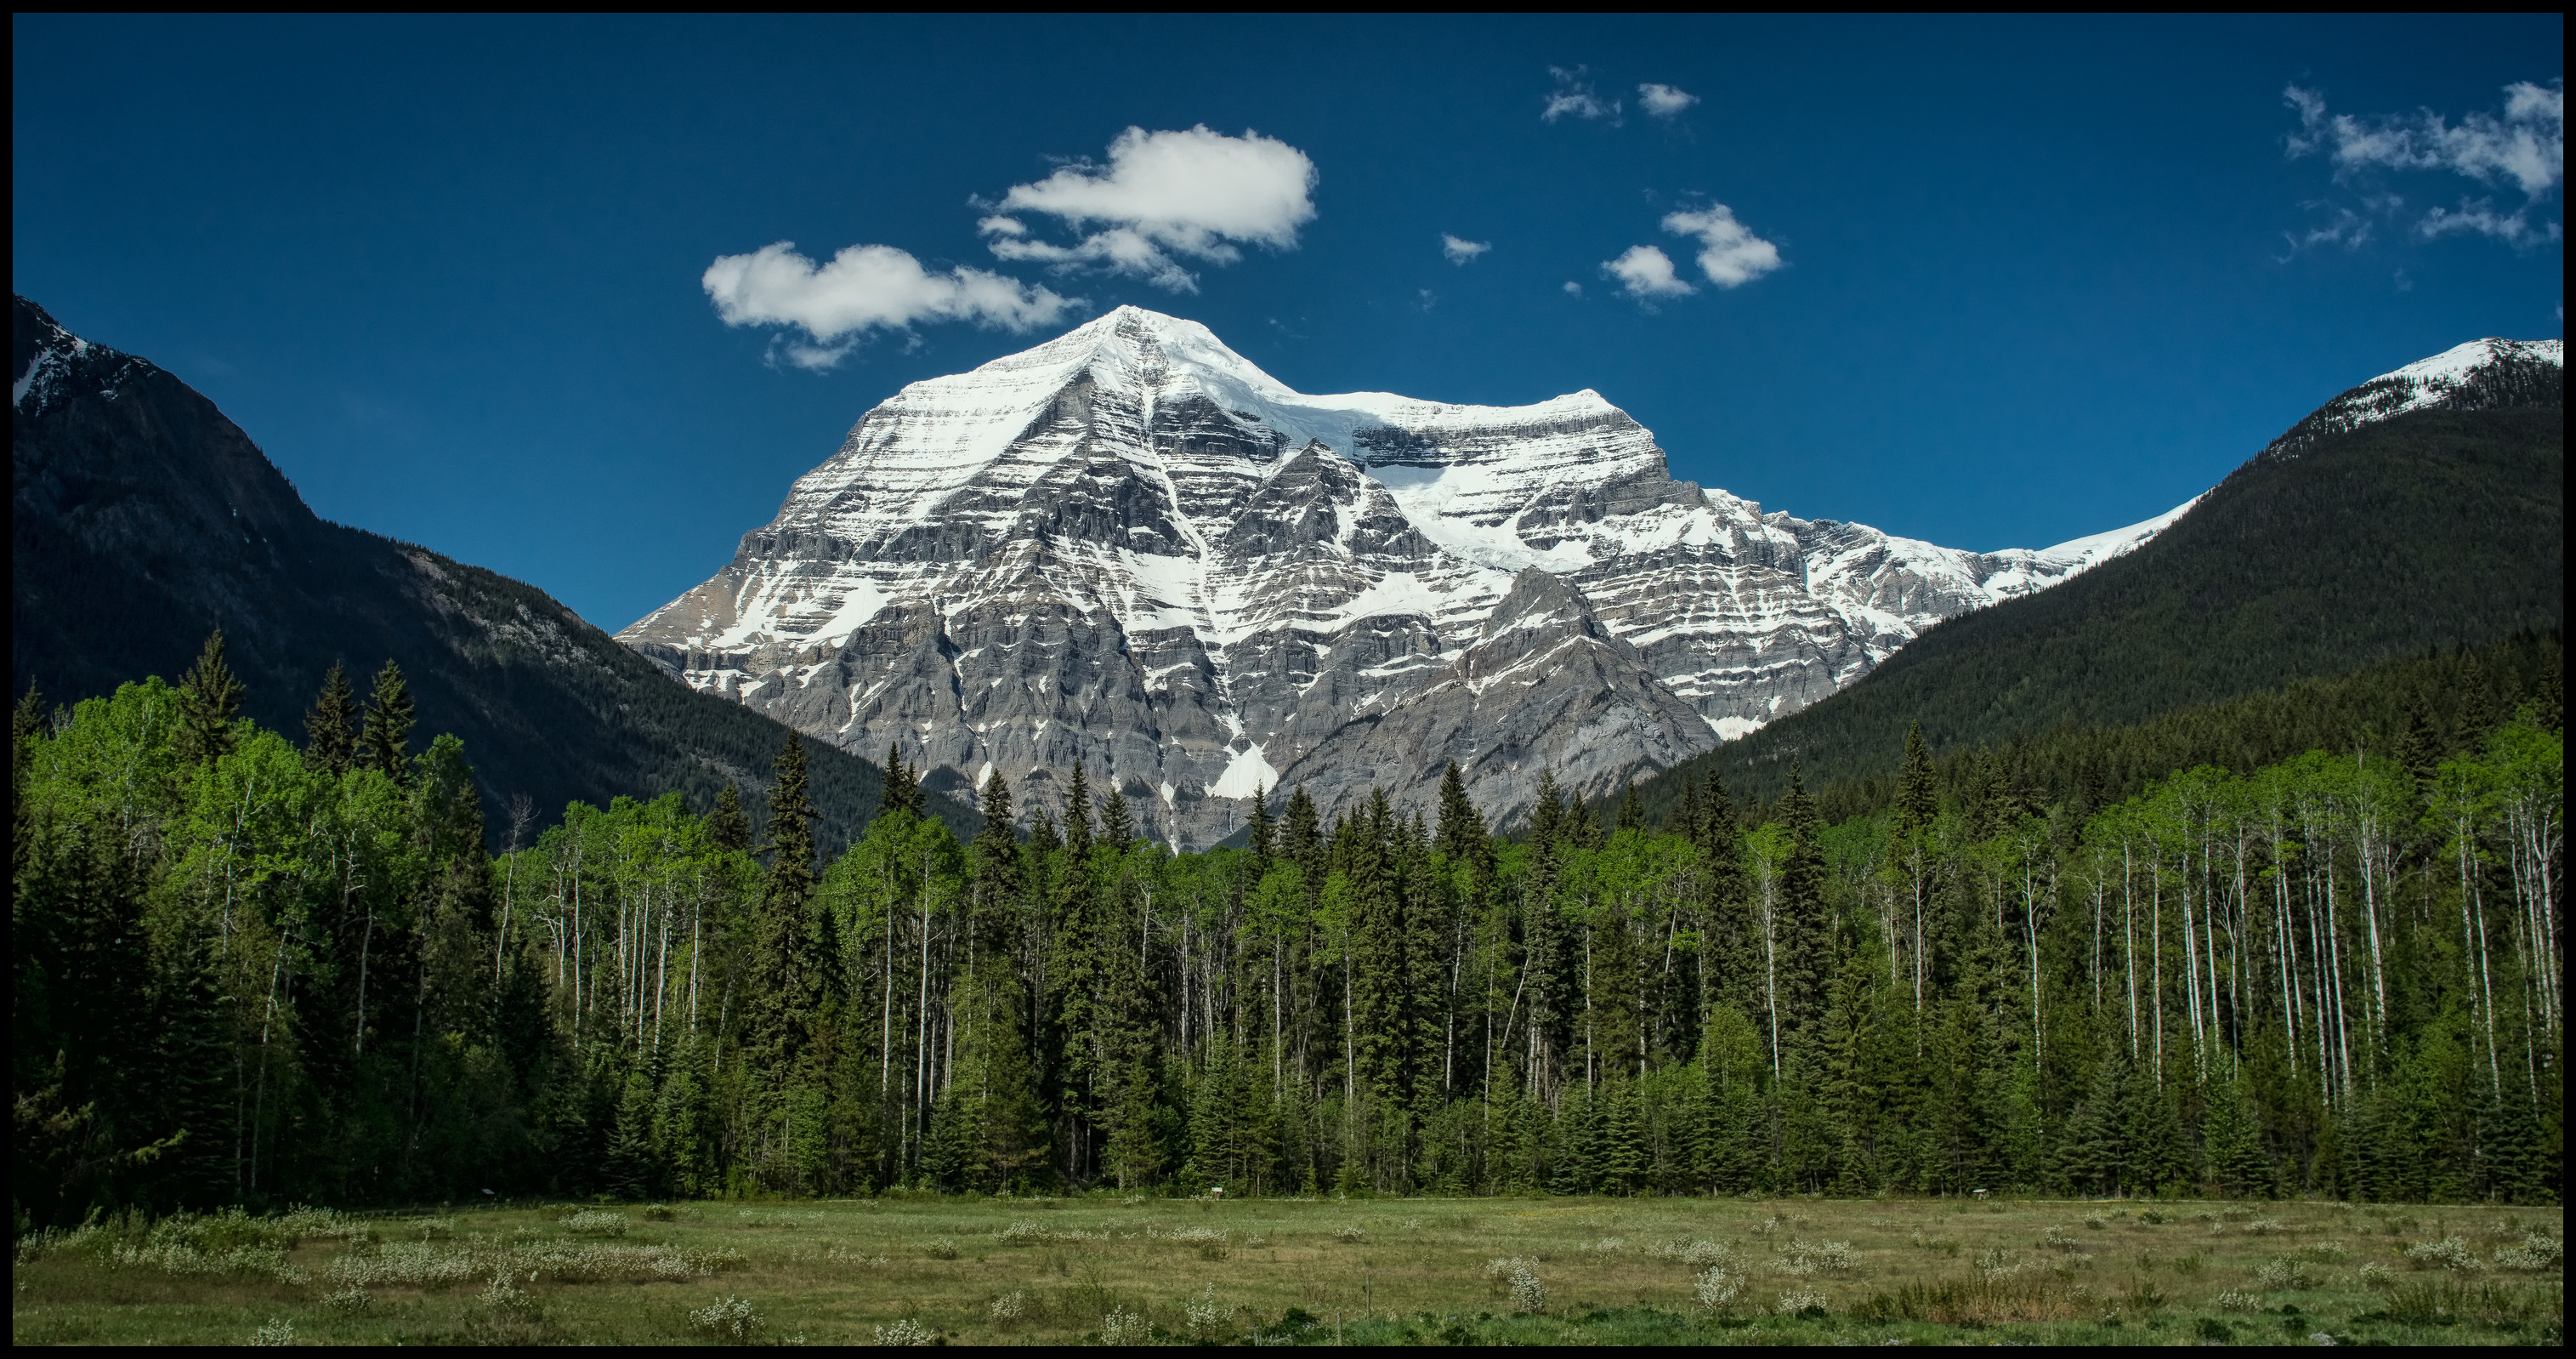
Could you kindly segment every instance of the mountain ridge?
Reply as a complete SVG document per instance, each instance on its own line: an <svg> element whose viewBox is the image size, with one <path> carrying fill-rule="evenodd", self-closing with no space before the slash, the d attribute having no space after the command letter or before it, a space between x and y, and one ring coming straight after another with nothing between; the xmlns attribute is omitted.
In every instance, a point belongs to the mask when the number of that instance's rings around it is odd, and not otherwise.
<svg viewBox="0 0 2576 1359"><path fill-rule="evenodd" d="M993 772L1047 786L1076 763L1123 788L1157 837L1204 845L1233 829L1238 791L1264 773L1347 797L1333 754L1414 700L1477 706L1440 678L1466 654L1524 569L1565 581L1663 698L1610 701L1612 685L1575 704L1607 723L1583 733L1518 723L1477 748L1470 796L1506 820L1528 808L1542 768L1588 766L1603 789L1835 692L1944 616L2051 585L2148 540L2182 511L2050 549L1965 553L1834 520L1806 520L1673 477L1651 433L1590 388L1521 407L1473 406L1370 392L1304 396L1265 373L1196 323L1124 306L1025 351L907 387L865 414L832 457L804 476L716 576L617 634L686 683L741 700L852 750L898 749L953 789ZM1398 802L1425 803L1432 789L1408 773ZM1416 724L1418 735L1459 729L1455 713Z"/></svg>
<svg viewBox="0 0 2576 1359"><path fill-rule="evenodd" d="M2477 340L2347 389L2231 472L2166 533L2122 559L2053 591L1949 619L1833 698L1658 777L1694 778L1712 764L1748 797L1777 797L1794 757L1816 783L1848 778L1893 759L1918 719L1934 752L2037 735L2059 726L2119 725L2423 652L2563 629L2563 344Z"/></svg>
<svg viewBox="0 0 2576 1359"><path fill-rule="evenodd" d="M212 628L225 629L232 664L247 684L246 714L277 730L296 731L330 661L343 660L358 686L389 656L402 665L418 706L419 736L451 730L467 740L491 834L503 835L514 796L524 792L547 821L567 803L681 791L702 811L726 783L739 788L756 817L764 805L769 764L788 732L763 716L671 686L658 670L537 588L413 545L319 519L246 433L192 387L148 361L72 335L30 299L13 301L12 686L62 700L99 695L148 674L177 675ZM821 839L834 844L853 836L875 809L881 778L865 760L810 742ZM963 826L965 809L943 800L937 809Z"/></svg>

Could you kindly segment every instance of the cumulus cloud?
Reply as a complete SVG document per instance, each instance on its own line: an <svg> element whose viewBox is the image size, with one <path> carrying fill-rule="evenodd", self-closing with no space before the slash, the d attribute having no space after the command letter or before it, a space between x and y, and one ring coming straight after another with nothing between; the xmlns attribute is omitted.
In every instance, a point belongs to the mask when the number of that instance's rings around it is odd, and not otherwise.
<svg viewBox="0 0 2576 1359"><path fill-rule="evenodd" d="M752 253L718 257L702 275L702 285L727 326L778 325L801 329L807 340L787 343L785 357L799 366L818 370L833 367L870 330L903 328L925 321L963 321L1021 331L1056 320L1078 303L1047 289L969 267L933 273L905 250L883 245L853 245L820 266L781 240Z"/></svg>
<svg viewBox="0 0 2576 1359"><path fill-rule="evenodd" d="M1562 284L1562 290L1568 295L1578 298L1584 296L1584 291L1580 283L1569 279Z"/></svg>
<svg viewBox="0 0 2576 1359"><path fill-rule="evenodd" d="M1093 268L1136 277L1175 291L1196 291L1197 282L1182 261L1228 264L1240 259L1239 242L1292 250L1300 227L1317 215L1310 196L1317 179L1313 162L1297 147L1248 131L1241 137L1225 136L1200 125L1187 130L1150 132L1131 126L1110 145L1106 166L1082 160L1064 166L1043 180L1011 188L979 225L993 254L1003 259L1046 263L1060 269ZM1043 240L1015 213L1053 216L1083 236L1070 245Z"/></svg>
<svg viewBox="0 0 2576 1359"><path fill-rule="evenodd" d="M1616 119L1621 111L1621 104L1615 100L1605 102L1598 97L1591 83L1583 79L1587 68L1578 66L1572 69L1551 67L1550 72L1556 82L1555 87L1544 100L1542 120L1552 123L1566 117L1589 120Z"/></svg>
<svg viewBox="0 0 2576 1359"><path fill-rule="evenodd" d="M1453 264L1464 265L1492 249L1490 243L1471 241L1443 232L1440 237L1443 255Z"/></svg>
<svg viewBox="0 0 2576 1359"><path fill-rule="evenodd" d="M1648 302L1694 294L1696 289L1678 276L1674 263L1660 248L1649 244L1632 247L1617 258L1601 265L1602 273L1620 284L1623 291L1631 297Z"/></svg>
<svg viewBox="0 0 2576 1359"><path fill-rule="evenodd" d="M2409 170L2444 170L2490 184L2500 177L2513 180L2531 200L2541 197L2563 179L2563 87L2546 88L2523 81L2506 86L2502 113L2472 112L2455 125L2429 108L2412 114L2358 116L2329 113L2322 94L2295 86L2285 89L2284 101L2300 114L2301 130L2287 139L2290 156L2324 153L2340 168L2375 166Z"/></svg>
<svg viewBox="0 0 2576 1359"><path fill-rule="evenodd" d="M1700 98L1673 86L1649 82L1638 86L1639 105L1649 117L1670 118L1701 102Z"/></svg>
<svg viewBox="0 0 2576 1359"><path fill-rule="evenodd" d="M2449 173L2487 185L2509 183L2525 195L2521 208L2499 211L2490 198L2464 199L2458 209L2432 208L2414 222L2411 233L2426 240L2454 234L2485 235L2520 247L2562 239L2560 223L2533 220L2535 207L2564 182L2563 82L2546 87L2518 81L2505 87L2500 110L2471 112L2455 122L2436 111L2358 116L2331 112L2322 93L2293 85L2284 89L2284 101L2299 117L2299 129L2284 139L2290 159L2321 155L2332 165L2338 183L2382 171ZM2353 226L2351 208L2337 206L2335 223L2304 233L2287 233L2294 248L2337 243L2356 245L2368 236L2367 225ZM2373 216L2399 217L2404 200L2383 194L2364 196L2364 209Z"/></svg>
<svg viewBox="0 0 2576 1359"><path fill-rule="evenodd" d="M1703 211L1677 211L1663 218L1663 229L1674 234L1697 237L1702 247L1696 260L1709 281L1721 288L1735 288L1783 267L1776 245L1755 235L1736 219L1726 204L1713 204Z"/></svg>

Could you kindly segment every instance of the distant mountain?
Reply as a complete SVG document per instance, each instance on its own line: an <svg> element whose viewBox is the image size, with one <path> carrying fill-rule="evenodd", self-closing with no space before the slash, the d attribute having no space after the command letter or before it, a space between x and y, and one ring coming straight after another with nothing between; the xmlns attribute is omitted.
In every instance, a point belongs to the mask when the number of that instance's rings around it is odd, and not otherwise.
<svg viewBox="0 0 2576 1359"><path fill-rule="evenodd" d="M548 821L568 802L681 791L702 811L723 783L736 784L759 816L771 761L788 736L780 725L733 702L689 691L537 589L423 549L318 519L246 434L197 391L147 361L76 338L25 297L13 304L12 686L22 694L31 680L56 702L100 694L150 673L175 678L218 625L248 690L247 715L300 738L302 717L332 660L344 661L360 691L388 657L401 664L417 701L416 746L442 731L463 737L496 835L510 799L524 792ZM811 775L826 840L845 840L874 813L882 786L878 768L835 747L817 745ZM943 802L942 812L963 824L964 809Z"/></svg>
<svg viewBox="0 0 2576 1359"><path fill-rule="evenodd" d="M1487 815L1513 820L1528 809L1543 767L1585 793L1604 792L1835 693L1942 618L2051 586L2150 539L2173 515L2051 549L1966 553L1829 520L1802 520L1671 476L1653 434L1589 389L1520 408L1453 405L1373 392L1310 397L1287 388L1193 322L1124 306L1031 350L905 388L871 411L714 578L618 634L696 689L725 694L842 747L872 754L892 743L953 790L995 769L1051 799L1075 767L1122 787L1153 834L1200 846L1233 832L1255 787L1305 786L1329 815L1382 784L1403 804L1426 805L1453 758Z"/></svg>
<svg viewBox="0 0 2576 1359"><path fill-rule="evenodd" d="M2461 346L2354 387L2297 423L2139 549L2048 592L1959 616L1931 628L1851 688L1687 765L1693 778L1713 760L1737 791L1765 799L1779 793L1794 755L1815 783L1845 779L1890 765L1917 719L1936 750L2036 734L2063 725L2119 724L2433 649L2563 629L2563 343L2484 340ZM1669 775L1647 791L1659 805L1672 792Z"/></svg>

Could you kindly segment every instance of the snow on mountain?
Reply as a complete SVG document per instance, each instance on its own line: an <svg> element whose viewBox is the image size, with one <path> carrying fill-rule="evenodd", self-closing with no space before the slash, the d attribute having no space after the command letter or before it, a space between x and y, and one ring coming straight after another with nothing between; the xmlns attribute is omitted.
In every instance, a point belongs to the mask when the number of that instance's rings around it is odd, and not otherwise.
<svg viewBox="0 0 2576 1359"><path fill-rule="evenodd" d="M2413 411L2425 409L2482 409L2529 402L2535 386L2563 386L2563 340L2521 341L2490 338L2469 342L2394 370L2349 389L2307 416L2264 449L2260 459L2297 458L2318 439Z"/></svg>
<svg viewBox="0 0 2576 1359"><path fill-rule="evenodd" d="M1458 758L1489 816L1525 812L1542 766L1590 796L1838 691L1941 618L2051 586L2148 541L2190 508L2048 548L1971 552L1785 513L1671 477L1653 434L1590 389L1520 407L1461 406L1380 393L1298 394L1191 321L1123 306L1055 339L964 373L911 384L869 413L717 575L619 634L695 688L728 694L822 738L873 756L891 744L947 787L996 771L1045 798L1075 763L1123 787L1154 834L1199 845L1235 830L1253 787L1303 784L1331 811L1381 781L1404 803L1426 800L1446 759ZM2425 388L2468 381L2473 363L2391 375ZM1502 617L1543 620L1493 632Z"/></svg>

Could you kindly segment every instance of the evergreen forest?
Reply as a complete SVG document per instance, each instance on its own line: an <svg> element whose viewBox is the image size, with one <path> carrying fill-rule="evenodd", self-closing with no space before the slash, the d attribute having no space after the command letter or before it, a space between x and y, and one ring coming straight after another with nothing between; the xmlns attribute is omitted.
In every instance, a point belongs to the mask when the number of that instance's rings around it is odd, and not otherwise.
<svg viewBox="0 0 2576 1359"><path fill-rule="evenodd" d="M842 1195L880 1191L1679 1194L2003 1192L2557 1202L2563 1177L2563 734L2556 638L2437 658L2485 680L2409 691L2400 719L2255 760L2177 763L2127 779L2030 777L2151 741L1971 752L1936 763L1919 730L1885 751L1868 784L1739 803L1711 766L1650 807L1544 797L1528 825L1489 826L1453 773L1430 816L1374 801L1327 822L1299 789L1262 801L1246 846L1183 854L1143 839L1120 792L1022 808L999 776L980 790L981 828L961 839L890 752L882 804L865 827L819 827L803 737L778 750L760 827L728 787L700 812L678 795L567 807L556 824L486 827L467 748L452 735L420 742L402 671L330 676L294 737L251 722L219 635L175 685L153 677L59 710L31 690L13 712L13 1214L21 1231L116 1210L562 1196Z"/></svg>

